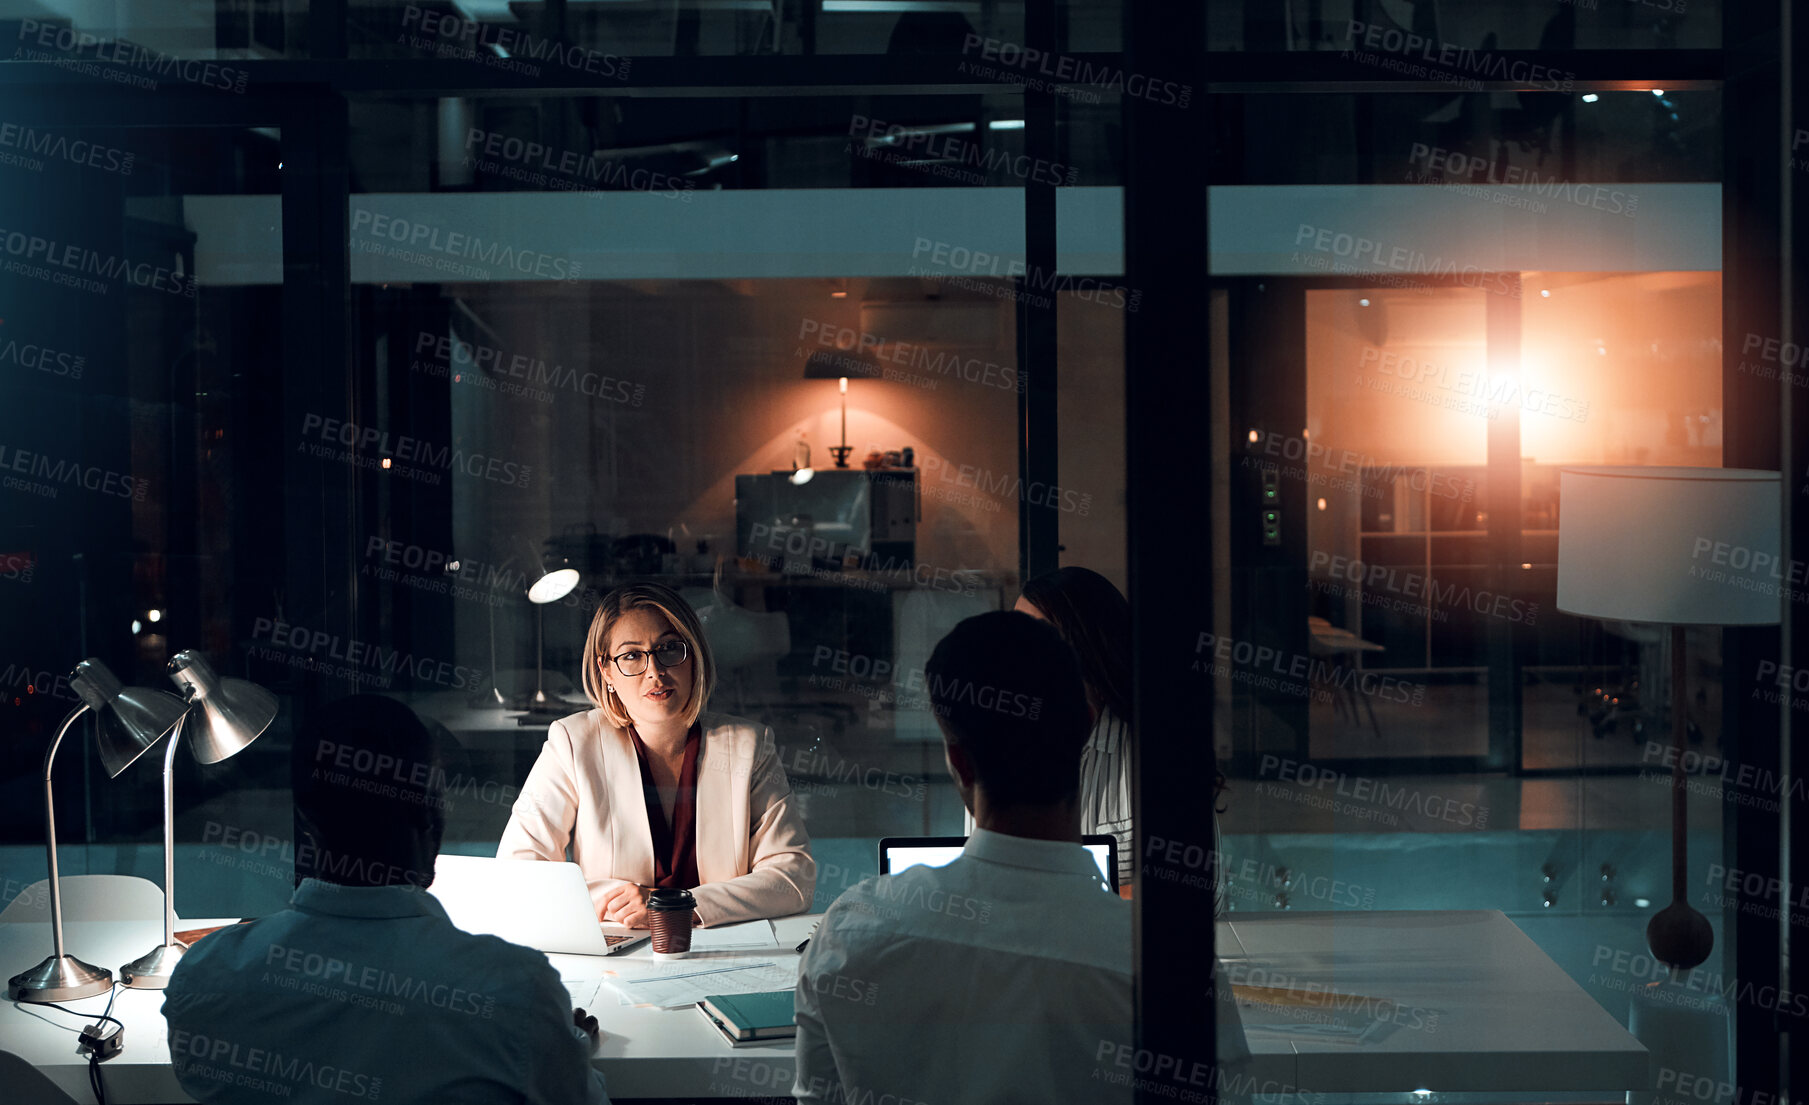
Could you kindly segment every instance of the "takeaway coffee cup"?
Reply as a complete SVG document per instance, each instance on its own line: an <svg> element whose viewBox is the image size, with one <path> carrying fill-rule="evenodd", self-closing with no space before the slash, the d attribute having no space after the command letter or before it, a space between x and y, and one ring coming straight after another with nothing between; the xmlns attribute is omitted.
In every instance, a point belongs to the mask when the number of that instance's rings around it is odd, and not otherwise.
<svg viewBox="0 0 1809 1105"><path fill-rule="evenodd" d="M679 957L688 953L691 945L693 911L696 905L695 897L689 890L674 888L655 889L648 897L648 911L652 949L655 954Z"/></svg>

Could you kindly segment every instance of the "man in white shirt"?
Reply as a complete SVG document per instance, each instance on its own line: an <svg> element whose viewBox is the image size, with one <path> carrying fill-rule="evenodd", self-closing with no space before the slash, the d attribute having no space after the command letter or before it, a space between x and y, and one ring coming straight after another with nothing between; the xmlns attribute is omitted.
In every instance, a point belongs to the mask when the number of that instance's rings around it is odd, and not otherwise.
<svg viewBox="0 0 1809 1105"><path fill-rule="evenodd" d="M331 704L294 746L297 889L288 910L205 936L187 953L170 980L164 1005L174 1072L185 1091L204 1103L276 1099L288 1103L401 1102L608 1105L602 1077L592 1066L597 1022L579 1009L575 1014L557 972L539 951L458 930L429 893L443 826L444 773L430 732L406 705L380 696L356 696Z"/></svg>
<svg viewBox="0 0 1809 1105"><path fill-rule="evenodd" d="M795 997L798 1029L795 1095L800 1102L963 1103L1129 1101L1133 1091L1116 1060L1132 1040L1131 907L1107 888L1079 835L1078 762L1091 725L1078 661L1053 628L1019 612L995 612L966 619L939 643L925 670L951 776L977 827L958 858L942 868L914 867L898 875L865 880L833 903L805 953Z"/></svg>

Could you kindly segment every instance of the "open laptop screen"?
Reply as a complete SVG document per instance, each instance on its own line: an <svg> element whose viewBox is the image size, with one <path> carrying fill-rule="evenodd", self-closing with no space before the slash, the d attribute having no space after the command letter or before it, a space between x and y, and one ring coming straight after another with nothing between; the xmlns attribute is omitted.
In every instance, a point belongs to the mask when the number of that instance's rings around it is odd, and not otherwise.
<svg viewBox="0 0 1809 1105"><path fill-rule="evenodd" d="M888 837L881 840L879 846L879 874L897 874L910 867L921 865L943 866L959 856L966 842L966 837L951 836L947 837ZM1083 845L1092 855L1108 885L1114 890L1118 889L1117 872L1116 839L1109 835L1089 835L1083 838Z"/></svg>

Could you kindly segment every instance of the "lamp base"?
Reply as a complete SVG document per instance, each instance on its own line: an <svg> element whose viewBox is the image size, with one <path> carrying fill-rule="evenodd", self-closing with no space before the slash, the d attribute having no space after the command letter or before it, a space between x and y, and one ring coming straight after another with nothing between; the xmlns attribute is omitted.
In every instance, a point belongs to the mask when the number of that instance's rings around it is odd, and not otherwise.
<svg viewBox="0 0 1809 1105"><path fill-rule="evenodd" d="M835 459L835 468L844 469L848 467L847 458L854 448L844 444L829 447L829 451Z"/></svg>
<svg viewBox="0 0 1809 1105"><path fill-rule="evenodd" d="M569 716L583 707L550 696L537 702L533 692L511 698L505 705L507 711L526 711L530 714L543 719L557 719Z"/></svg>
<svg viewBox="0 0 1809 1105"><path fill-rule="evenodd" d="M89 964L69 955L59 957L52 955L32 969L14 976L9 980L7 995L9 1000L43 1002L74 1000L106 993L113 988L112 971Z"/></svg>
<svg viewBox="0 0 1809 1105"><path fill-rule="evenodd" d="M121 982L128 987L143 989L162 989L167 987L172 973L188 949L187 945L177 942L157 947L120 968Z"/></svg>

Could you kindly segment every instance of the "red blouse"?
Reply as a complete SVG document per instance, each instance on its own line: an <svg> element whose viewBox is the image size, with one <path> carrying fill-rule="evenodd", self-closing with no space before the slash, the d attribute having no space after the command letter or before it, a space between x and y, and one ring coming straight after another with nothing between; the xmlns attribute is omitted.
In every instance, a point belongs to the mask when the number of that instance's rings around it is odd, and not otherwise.
<svg viewBox="0 0 1809 1105"><path fill-rule="evenodd" d="M701 743L701 726L695 722L687 735L671 823L666 819L650 766L646 746L631 725L630 732L639 765L655 864L655 887L694 889L700 884L696 861L696 818L697 764Z"/></svg>

